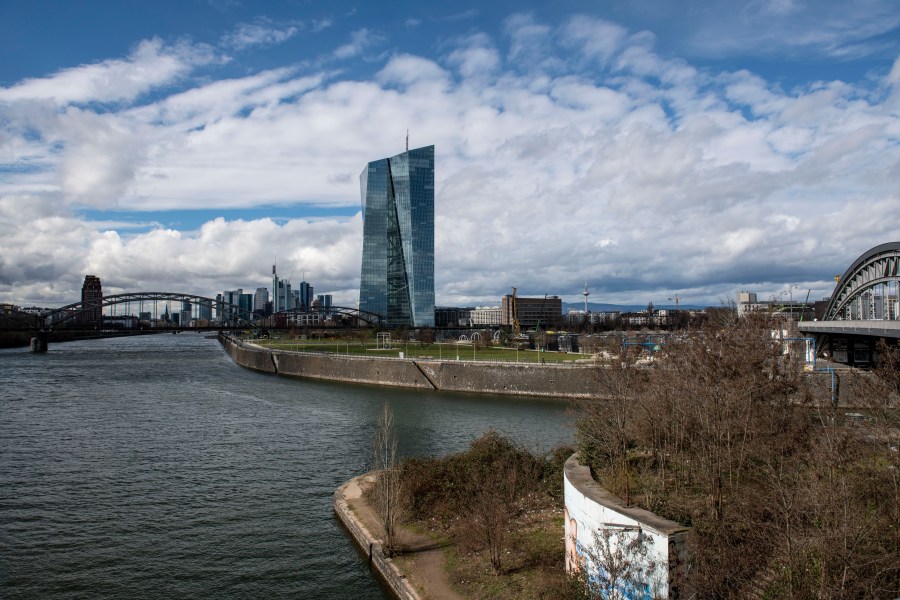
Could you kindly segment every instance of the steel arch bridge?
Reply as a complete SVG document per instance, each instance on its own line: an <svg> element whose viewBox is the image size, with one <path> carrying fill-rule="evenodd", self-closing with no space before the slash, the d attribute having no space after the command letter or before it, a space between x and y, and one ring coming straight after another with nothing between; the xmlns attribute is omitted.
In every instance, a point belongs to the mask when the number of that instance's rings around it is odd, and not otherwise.
<svg viewBox="0 0 900 600"><path fill-rule="evenodd" d="M91 320L91 316L106 308L124 306L126 312L136 305L139 313L144 312L143 307L151 308L154 320L158 318L158 309L160 302L166 306L167 312L171 303L177 303L181 311L186 304L190 306L193 314L202 306L216 307L218 315L228 314L224 323L232 327L249 326L253 323L253 315L248 309L226 302L193 294L166 292L132 292L102 297L102 301L76 302L51 311L41 316L41 329L51 330L56 327L68 327L87 324ZM220 318L217 324L224 324Z"/></svg>
<svg viewBox="0 0 900 600"><path fill-rule="evenodd" d="M900 242L890 242L872 248L857 258L840 278L828 302L821 321L805 321L797 324L801 333L815 336L817 346L833 362L866 368L876 363L878 359L878 341L883 340L890 344L897 344L900 340Z"/></svg>
<svg viewBox="0 0 900 600"><path fill-rule="evenodd" d="M194 294L171 292L130 292L106 296L100 301L76 302L53 310L40 316L33 316L27 323L19 320L19 329L38 330L70 329L80 327L99 328L100 324L95 321L95 315L133 317L135 309L139 314L150 312L152 321L158 321L163 312L162 306L166 306L166 312L175 307L172 312L180 312L189 305L192 319L201 319L200 306L208 307L210 313L207 318L209 322L206 326L192 327L182 322L177 327L181 329L202 329L239 328L257 326L277 328L281 326L317 326L328 317L337 315L365 322L371 326L381 326L384 317L375 313L348 307L337 306L304 308L300 307L283 311L261 318L246 308L227 302ZM313 315L316 319L301 319L305 315ZM211 314L213 306L216 310L216 319ZM123 308L119 316L116 309Z"/></svg>
<svg viewBox="0 0 900 600"><path fill-rule="evenodd" d="M826 308L823 319L827 321L866 320L882 320L895 321L900 319L900 263L900 242L890 242L874 247L859 257L841 276Z"/></svg>

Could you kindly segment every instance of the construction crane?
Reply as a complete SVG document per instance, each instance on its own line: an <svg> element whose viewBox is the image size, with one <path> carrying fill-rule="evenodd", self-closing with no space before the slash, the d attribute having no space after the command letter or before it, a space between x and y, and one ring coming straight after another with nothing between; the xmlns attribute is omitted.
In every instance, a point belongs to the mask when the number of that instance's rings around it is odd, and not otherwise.
<svg viewBox="0 0 900 600"><path fill-rule="evenodd" d="M669 302L674 300L676 308L676 310L678 310L680 305L680 297L677 293L672 299L672 297L668 298Z"/></svg>
<svg viewBox="0 0 900 600"><path fill-rule="evenodd" d="M808 305L808 302L811 291L811 288L809 288L804 303L802 307L800 316L799 321L803 321L803 318Z"/></svg>
<svg viewBox="0 0 900 600"><path fill-rule="evenodd" d="M511 304L512 322L514 334L518 337L521 333L521 329L520 324L518 319L517 306L517 288L512 286L512 299Z"/></svg>

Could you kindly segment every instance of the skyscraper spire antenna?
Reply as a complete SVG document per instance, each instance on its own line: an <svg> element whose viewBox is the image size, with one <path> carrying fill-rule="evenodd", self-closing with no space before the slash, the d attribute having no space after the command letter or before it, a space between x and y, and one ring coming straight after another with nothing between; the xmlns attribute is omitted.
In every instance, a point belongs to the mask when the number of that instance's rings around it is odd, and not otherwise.
<svg viewBox="0 0 900 600"><path fill-rule="evenodd" d="M409 149L409 129L407 129L406 136L406 150L408 153Z"/></svg>

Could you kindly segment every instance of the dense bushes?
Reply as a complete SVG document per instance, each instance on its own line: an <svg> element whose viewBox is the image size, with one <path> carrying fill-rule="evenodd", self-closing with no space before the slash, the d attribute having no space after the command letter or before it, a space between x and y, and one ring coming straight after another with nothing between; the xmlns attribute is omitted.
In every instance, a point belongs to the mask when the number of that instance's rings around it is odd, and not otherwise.
<svg viewBox="0 0 900 600"><path fill-rule="evenodd" d="M562 476L560 457L572 450L557 450L548 458L536 456L493 430L471 443L467 451L442 458L414 458L403 462L400 473L407 518L452 539L461 551L486 552L493 572L498 575L503 569L504 556L512 537L513 523L536 495L559 502Z"/></svg>
<svg viewBox="0 0 900 600"><path fill-rule="evenodd" d="M760 318L721 322L668 344L649 368L637 368L634 355L624 354L612 368L598 369L598 387L607 400L584 403L576 434L578 449L601 483L630 502L692 527L691 583L700 597L833 598L897 596L900 580L900 488L898 474L896 405L890 402L897 389L896 368L886 367L879 378L870 381L868 414L879 417L867 425L847 429L826 399L815 399L801 366L772 335L773 324ZM881 349L888 365L897 363L896 350Z"/></svg>

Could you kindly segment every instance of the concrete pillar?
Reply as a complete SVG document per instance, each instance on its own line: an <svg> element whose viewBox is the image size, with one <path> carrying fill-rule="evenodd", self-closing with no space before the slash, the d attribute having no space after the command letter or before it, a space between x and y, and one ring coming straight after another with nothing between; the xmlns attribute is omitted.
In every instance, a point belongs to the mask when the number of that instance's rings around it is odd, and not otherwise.
<svg viewBox="0 0 900 600"><path fill-rule="evenodd" d="M47 352L48 348L48 341L46 332L39 332L36 336L32 337L30 341L30 351L34 353L40 353Z"/></svg>

